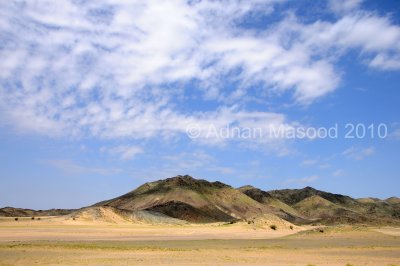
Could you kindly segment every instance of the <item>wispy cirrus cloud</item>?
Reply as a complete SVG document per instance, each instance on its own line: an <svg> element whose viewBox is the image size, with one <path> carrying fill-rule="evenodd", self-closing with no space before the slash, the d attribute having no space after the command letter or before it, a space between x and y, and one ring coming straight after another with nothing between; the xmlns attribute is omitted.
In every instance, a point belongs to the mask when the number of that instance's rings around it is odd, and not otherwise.
<svg viewBox="0 0 400 266"><path fill-rule="evenodd" d="M358 8L359 8L363 1L364 0L328 0L328 7L334 12L338 14L342 14L347 12L352 11Z"/></svg>
<svg viewBox="0 0 400 266"><path fill-rule="evenodd" d="M118 157L123 160L131 160L135 158L138 155L144 152L144 151L141 147L132 145L121 145L119 146L112 147L110 148L102 147L100 150L100 151L105 152L107 152Z"/></svg>
<svg viewBox="0 0 400 266"><path fill-rule="evenodd" d="M341 154L350 159L361 160L362 160L367 157L372 156L375 152L375 148L371 146L372 147L365 148L361 148L351 147L342 152L343 153Z"/></svg>

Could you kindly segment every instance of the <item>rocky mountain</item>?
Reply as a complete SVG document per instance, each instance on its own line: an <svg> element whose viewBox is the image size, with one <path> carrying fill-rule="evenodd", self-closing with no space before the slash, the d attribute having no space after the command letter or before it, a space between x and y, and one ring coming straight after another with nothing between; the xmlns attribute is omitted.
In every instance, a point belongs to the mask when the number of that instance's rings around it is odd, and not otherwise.
<svg viewBox="0 0 400 266"><path fill-rule="evenodd" d="M283 219L295 223L306 223L308 220L300 213L297 210L276 198L267 192L249 185L238 188L237 189L249 197L266 206L271 209L272 212Z"/></svg>
<svg viewBox="0 0 400 266"><path fill-rule="evenodd" d="M381 200L374 198L355 199L348 196L321 191L310 187L306 187L302 189L288 189L267 191L271 196L285 203L297 211L307 219L316 222L327 224L354 223L383 224L400 223L400 206L394 197L387 200Z"/></svg>
<svg viewBox="0 0 400 266"><path fill-rule="evenodd" d="M62 216L66 219L73 219L110 222L147 223L197 223L246 221L247 223L278 224L289 227L293 224L385 224L400 224L400 198L393 197L383 200L375 198L369 198L355 199L348 196L321 191L310 187L306 187L302 189L288 189L267 191L251 186L244 186L236 189L223 183L197 179L187 175L178 176L147 183L121 196L97 203L91 206L77 210L69 210L55 209L43 211L38 211L8 207L0 209L0 216L16 217L41 216Z"/></svg>
<svg viewBox="0 0 400 266"><path fill-rule="evenodd" d="M291 206L309 197L314 196L319 196L333 203L342 205L351 206L355 206L359 205L359 202L351 197L339 194L335 194L318 190L311 187L306 187L302 189L292 189L274 190L267 192L274 197Z"/></svg>
<svg viewBox="0 0 400 266"><path fill-rule="evenodd" d="M192 222L204 222L227 221L244 220L260 216L266 213L272 213L270 208L249 197L240 191L220 182L211 182L200 179L195 179L187 175L185 175L147 183L126 194L116 198L95 204L95 206L110 206L121 209L130 210L146 210L159 212L174 218L180 219Z"/></svg>

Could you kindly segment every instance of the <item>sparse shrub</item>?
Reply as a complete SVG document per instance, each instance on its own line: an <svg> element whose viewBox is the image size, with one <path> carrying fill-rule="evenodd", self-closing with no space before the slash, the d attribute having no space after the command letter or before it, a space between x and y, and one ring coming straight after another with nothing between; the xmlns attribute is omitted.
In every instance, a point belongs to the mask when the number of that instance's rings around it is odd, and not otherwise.
<svg viewBox="0 0 400 266"><path fill-rule="evenodd" d="M75 217L73 217L73 220L75 220Z"/></svg>
<svg viewBox="0 0 400 266"><path fill-rule="evenodd" d="M319 229L320 234L321 233L324 233L324 229Z"/></svg>
<svg viewBox="0 0 400 266"><path fill-rule="evenodd" d="M251 224L251 221L247 221L248 224Z"/></svg>
<svg viewBox="0 0 400 266"><path fill-rule="evenodd" d="M293 230L293 226L291 225L290 224L290 229Z"/></svg>
<svg viewBox="0 0 400 266"><path fill-rule="evenodd" d="M35 220L35 217L31 217L31 220Z"/></svg>
<svg viewBox="0 0 400 266"><path fill-rule="evenodd" d="M38 216L37 220L41 220L40 216L39 218Z"/></svg>
<svg viewBox="0 0 400 266"><path fill-rule="evenodd" d="M277 226L275 225L270 225L270 228L273 230L277 230Z"/></svg>
<svg viewBox="0 0 400 266"><path fill-rule="evenodd" d="M18 220L17 216L16 218L14 218L15 221L19 221Z"/></svg>

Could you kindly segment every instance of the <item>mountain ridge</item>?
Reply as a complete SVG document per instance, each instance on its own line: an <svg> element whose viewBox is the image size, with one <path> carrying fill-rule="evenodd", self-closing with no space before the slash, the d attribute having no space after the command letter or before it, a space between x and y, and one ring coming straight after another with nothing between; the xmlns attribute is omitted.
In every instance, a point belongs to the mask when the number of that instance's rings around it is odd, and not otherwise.
<svg viewBox="0 0 400 266"><path fill-rule="evenodd" d="M76 210L70 210L56 209L44 211L38 211L8 207L0 209L0 216L15 217L65 215L91 214L95 217L102 217L100 213L113 212L115 217L123 216L136 217L143 216L145 221L167 220L165 216L175 220L168 221L183 221L193 223L228 222L246 221L250 223L267 217L271 221L285 225L294 224L339 224L343 223L360 224L400 224L400 198L392 197L385 199L368 198L356 199L349 196L322 191L311 187L307 187L300 189L286 189L265 191L250 185L235 188L219 181L211 182L204 179L196 179L186 174L145 183L130 191L120 196L99 202L87 207ZM153 216L158 213L159 217Z"/></svg>

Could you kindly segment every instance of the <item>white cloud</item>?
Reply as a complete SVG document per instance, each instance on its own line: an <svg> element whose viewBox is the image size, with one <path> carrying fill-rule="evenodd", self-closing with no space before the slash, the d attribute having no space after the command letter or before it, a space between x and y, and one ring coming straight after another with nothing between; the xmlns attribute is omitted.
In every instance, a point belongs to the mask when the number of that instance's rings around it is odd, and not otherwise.
<svg viewBox="0 0 400 266"><path fill-rule="evenodd" d="M223 31L229 32L231 21L258 7L269 12L269 2L261 1L231 2L205 2L190 4L184 1L173 1L125 2L103 1L96 5L88 3L78 7L73 1L43 1L38 3L27 2L23 5L5 4L1 18L1 30L6 36L1 54L4 59L0 64L3 76L0 103L4 120L22 132L33 132L41 134L78 136L87 135L105 138L129 137L134 138L166 137L184 132L189 123L203 124L230 122L247 112L231 111L232 117L226 117L225 107L212 112L184 114L177 108L175 100L182 91L175 83L198 79L203 85L217 70L218 66L206 67L219 56L217 51L202 49ZM218 13L224 18L216 24L214 13ZM232 70L228 68L219 70L222 77ZM227 35L226 41L236 40L234 36ZM20 23L10 23L16 17ZM263 113L267 116L275 114Z"/></svg>
<svg viewBox="0 0 400 266"><path fill-rule="evenodd" d="M372 67L384 70L396 70L400 69L400 56L395 57L391 57L385 54L378 54L370 61L369 65Z"/></svg>
<svg viewBox="0 0 400 266"><path fill-rule="evenodd" d="M355 147L351 147L342 152L342 156L343 155L348 158L357 160L361 160L374 154L375 152L374 146L373 148L372 146L364 149L357 148Z"/></svg>
<svg viewBox="0 0 400 266"><path fill-rule="evenodd" d="M216 69L223 73L227 73L233 70L242 70L238 76L241 84L240 87L246 87L257 84L262 84L267 88L274 88L275 91L280 93L289 90L294 90L296 101L303 103L309 103L318 98L334 90L338 86L339 79L331 64L325 60L312 60L311 56L306 47L296 44L286 48L281 40L283 32L277 31L263 33L259 36L236 37L221 35L208 42L206 47L210 57L220 59L215 64ZM242 94L235 91L237 97L239 98ZM222 73L213 71L217 76ZM216 80L212 76L210 80Z"/></svg>
<svg viewBox="0 0 400 266"><path fill-rule="evenodd" d="M103 149L103 151L108 151L110 154L115 155L119 157L123 160L130 160L134 159L137 155L142 153L144 152L142 148L137 146L123 145L119 146L118 146L111 148L107 148Z"/></svg>
<svg viewBox="0 0 400 266"><path fill-rule="evenodd" d="M363 0L329 0L328 3L328 7L334 12L339 14L348 12L356 9L362 4Z"/></svg>
<svg viewBox="0 0 400 266"><path fill-rule="evenodd" d="M336 57L351 49L360 49L362 57L367 63L371 67L383 70L395 69L399 69L398 62L400 54L400 26L392 24L388 17L382 17L362 11L346 15L334 22L326 22L318 21L306 27L298 23L295 25L302 33L304 42L307 46L314 47L315 51L322 51L329 52L334 51Z"/></svg>
<svg viewBox="0 0 400 266"><path fill-rule="evenodd" d="M168 138L184 133L188 124L196 124L202 129L212 124L220 127L231 123L241 125L290 126L294 123L279 113L247 111L242 99L252 87L260 87L261 94L255 97L279 95L290 91L296 103L308 104L332 92L339 86L340 76L335 69L336 56L332 56L332 51L358 49L371 67L382 69L398 69L400 30L388 18L362 12L348 13L335 22L320 21L305 25L292 14L273 25L266 24L256 30L241 27L239 22L249 14L260 13L267 15L273 13L275 1L117 1L107 0L92 2L59 0L61 1L4 1L0 13L0 35L2 45L0 49L0 117L2 121L22 132L71 137L92 136L102 138L131 138L138 139L159 137ZM213 101L218 107L207 112L180 108L180 102L193 90L199 90L203 98L197 101ZM221 139L202 139L209 143L221 143ZM267 144L273 145L273 140L266 140Z"/></svg>

